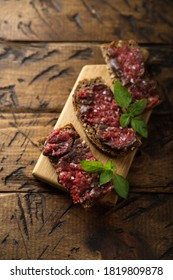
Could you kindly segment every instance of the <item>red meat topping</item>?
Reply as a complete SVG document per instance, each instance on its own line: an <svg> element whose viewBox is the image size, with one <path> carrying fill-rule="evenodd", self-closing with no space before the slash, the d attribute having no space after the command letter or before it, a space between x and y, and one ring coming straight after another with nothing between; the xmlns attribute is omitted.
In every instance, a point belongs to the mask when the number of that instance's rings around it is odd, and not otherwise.
<svg viewBox="0 0 173 280"><path fill-rule="evenodd" d="M81 106L80 111L82 120L90 124L94 129L96 133L96 137L102 141L106 145L113 149L120 149L128 147L132 145L136 140L136 134L132 128L124 128L120 127L120 116L121 112L114 98L113 93L110 88L103 84L95 85L94 84L93 88L87 86L81 89L78 96L81 102Z"/></svg>
<svg viewBox="0 0 173 280"><path fill-rule="evenodd" d="M134 83L137 79L143 75L144 71L144 61L142 53L136 48L128 46L119 46L117 47L111 47L109 48L107 53L110 59L109 61L112 67L116 72L118 76L121 80L122 84L125 85L129 83Z"/></svg>
<svg viewBox="0 0 173 280"><path fill-rule="evenodd" d="M159 103L159 95L156 94L156 86L157 88L156 82L147 78L148 79L139 79L136 84L131 84L129 87L129 91L131 92L133 100L134 101L144 98L148 99L147 100L147 109L151 109L153 107L157 104Z"/></svg>
<svg viewBox="0 0 173 280"><path fill-rule="evenodd" d="M72 131L63 131L59 129L52 131L51 133L48 137L44 145L43 153L45 156L58 157L59 157L68 152L71 148L74 141L75 136L75 132L71 130Z"/></svg>
<svg viewBox="0 0 173 280"><path fill-rule="evenodd" d="M55 167L58 177L58 181L63 187L67 189L70 194L72 198L74 203L84 203L88 201L91 201L104 195L111 191L112 187L111 181L108 183L101 186L99 184L99 173L89 173L84 171L80 163L81 160L95 160L95 159L86 143L80 139L79 135L73 130L64 131L59 129L52 132L49 136L44 146L44 154L48 156L53 156L55 161L57 159Z"/></svg>
<svg viewBox="0 0 173 280"><path fill-rule="evenodd" d="M145 65L143 56L141 51L137 48L130 46L110 46L107 51L107 54L109 58L109 62L113 70L123 85L125 85L131 93L134 101L144 98L147 98L148 102L147 103L147 109L151 109L159 103L159 97L156 93L156 82L150 79L148 74L146 76L145 69Z"/></svg>

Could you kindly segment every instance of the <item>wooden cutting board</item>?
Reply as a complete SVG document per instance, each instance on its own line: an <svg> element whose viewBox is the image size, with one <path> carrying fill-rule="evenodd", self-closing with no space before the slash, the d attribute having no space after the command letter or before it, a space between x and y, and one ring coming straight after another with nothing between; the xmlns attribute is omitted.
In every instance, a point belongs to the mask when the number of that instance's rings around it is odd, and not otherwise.
<svg viewBox="0 0 173 280"><path fill-rule="evenodd" d="M88 79L95 78L101 76L108 86L110 86L113 90L113 87L106 65L88 65L83 67L65 105L54 128L58 128L63 126L71 122L79 134L86 142L90 147L94 156L99 160L105 163L110 157L104 154L98 150L91 144L86 135L80 123L77 118L73 107L72 100L72 96L75 89L79 81L86 78ZM57 176L54 169L49 160L49 159L41 154L33 171L33 175L37 178L57 188L62 189L60 185L58 185L57 180ZM133 150L135 151L129 152L126 156L122 156L117 158L112 158L112 161L116 164L117 168L117 173L125 177L127 176L128 172L135 154L137 150ZM106 197L101 201L116 203L117 197L114 191L112 191L112 194ZM151 112L147 112L145 115L145 120L148 121Z"/></svg>

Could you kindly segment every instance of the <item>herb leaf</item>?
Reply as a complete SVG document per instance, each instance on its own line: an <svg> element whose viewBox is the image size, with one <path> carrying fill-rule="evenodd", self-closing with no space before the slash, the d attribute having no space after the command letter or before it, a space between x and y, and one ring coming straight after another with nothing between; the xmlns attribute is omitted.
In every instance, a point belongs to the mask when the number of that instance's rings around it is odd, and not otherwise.
<svg viewBox="0 0 173 280"><path fill-rule="evenodd" d="M121 108L127 108L130 104L132 100L132 96L131 95L128 91L120 82L116 80L114 83L114 96L117 103Z"/></svg>
<svg viewBox="0 0 173 280"><path fill-rule="evenodd" d="M120 175L115 173L116 166L113 164L111 160L108 160L106 164L104 166L103 163L99 161L88 160L84 160L80 162L81 165L85 171L91 173L98 172L100 175L99 180L99 184L100 186L112 181L114 185L114 188L116 192L120 197L125 198L127 197L129 189L129 184L127 180L122 176Z"/></svg>
<svg viewBox="0 0 173 280"><path fill-rule="evenodd" d="M126 179L122 176L118 174L114 174L113 180L114 186L114 188L116 192L119 196L123 198L127 198L129 190L129 184L127 180L128 179Z"/></svg>
<svg viewBox="0 0 173 280"><path fill-rule="evenodd" d="M93 173L96 172L100 172L104 170L104 165L101 163L103 162L91 160L84 160L80 162L81 165L83 169L87 172Z"/></svg>
<svg viewBox="0 0 173 280"><path fill-rule="evenodd" d="M129 125L130 121L130 116L131 118L130 114L122 114L120 118L120 125L123 127L125 127Z"/></svg>
<svg viewBox="0 0 173 280"><path fill-rule="evenodd" d="M139 117L134 117L133 119L132 117L131 124L132 128L142 136L142 137L147 138L148 136L147 124L146 123L143 118Z"/></svg>
<svg viewBox="0 0 173 280"><path fill-rule="evenodd" d="M111 180L113 175L113 171L109 170L105 170L101 172L100 177L100 182L99 180L100 185L106 184L107 183Z"/></svg>
<svg viewBox="0 0 173 280"><path fill-rule="evenodd" d="M117 168L116 167L112 162L111 160L108 160L105 165L104 167L106 171L107 170L113 171Z"/></svg>
<svg viewBox="0 0 173 280"><path fill-rule="evenodd" d="M131 105L129 109L129 113L133 114L131 115L133 116L137 116L143 113L147 104L147 99L142 99L140 100L139 100L132 104Z"/></svg>

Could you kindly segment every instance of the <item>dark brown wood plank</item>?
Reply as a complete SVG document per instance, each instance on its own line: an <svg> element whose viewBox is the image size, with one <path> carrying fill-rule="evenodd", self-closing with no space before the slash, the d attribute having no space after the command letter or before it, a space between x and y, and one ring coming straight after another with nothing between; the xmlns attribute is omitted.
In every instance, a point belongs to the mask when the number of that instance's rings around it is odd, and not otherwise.
<svg viewBox="0 0 173 280"><path fill-rule="evenodd" d="M60 112L62 109L75 82L81 70L84 65L105 64L100 49L99 44L83 43L70 44L66 43L34 44L11 43L7 42L1 42L0 47L0 82L0 111L6 112L10 111L18 112L49 111ZM153 46L148 48L150 52L149 66L151 71L160 84L164 103L158 108L157 112L162 113L167 113L172 111L173 101L173 85L172 81L173 61L173 53L172 46Z"/></svg>
<svg viewBox="0 0 173 280"><path fill-rule="evenodd" d="M38 146L38 140L46 136L52 129L58 118L58 113L0 113L0 136L1 140L0 147L0 173L1 183L0 192L5 191L20 191L25 192L32 191L36 192L45 191L54 191L55 189L34 179L31 173L40 154L40 150ZM173 163L173 156L172 149L173 139L172 114L154 114L154 112L149 122L149 138L143 141L143 145L139 149L135 157L129 172L128 177L131 192L165 192L172 193L173 191L172 169Z"/></svg>
<svg viewBox="0 0 173 280"><path fill-rule="evenodd" d="M172 246L173 242L173 225L172 214L173 196L168 194L136 195L130 196L129 199L112 209L95 206L91 209L86 210L80 207L72 206L70 200L64 195L36 193L21 194L5 194L0 196L0 222L1 226L0 239L0 259L85 259L173 259L173 250Z"/></svg>
<svg viewBox="0 0 173 280"><path fill-rule="evenodd" d="M74 84L83 66L87 64L97 64L101 62L104 63L100 50L97 44L56 44L52 43L48 44L32 44L10 43L0 43L0 77L1 81L0 88L0 111L25 111L29 112L34 110L38 111L61 111Z"/></svg>
<svg viewBox="0 0 173 280"><path fill-rule="evenodd" d="M63 1L57 0L44 1L36 0L25 0L27 1L13 0L9 1L1 0L0 35L0 37L8 40L41 41L110 41L125 38L133 38L141 42L173 43L173 35L172 31L173 23L172 14L173 6L173 2L169 0L167 1L140 1L135 0L131 1L116 1L108 0L100 1L88 0L90 1L82 0Z"/></svg>
<svg viewBox="0 0 173 280"><path fill-rule="evenodd" d="M40 154L39 140L47 135L52 129L58 117L58 113L46 114L35 113L31 114L15 114L0 114L0 140L1 138L0 147L0 192L6 191L10 192L13 191L24 192L28 191L30 192L37 191L35 192L45 191L52 191L56 192L56 190L47 185L40 182L35 179L32 175L32 171Z"/></svg>

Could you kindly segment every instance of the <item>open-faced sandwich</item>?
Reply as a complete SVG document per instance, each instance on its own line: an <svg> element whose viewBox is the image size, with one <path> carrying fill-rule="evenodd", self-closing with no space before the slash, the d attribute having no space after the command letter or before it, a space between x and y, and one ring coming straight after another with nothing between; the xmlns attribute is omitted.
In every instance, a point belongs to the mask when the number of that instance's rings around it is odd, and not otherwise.
<svg viewBox="0 0 173 280"><path fill-rule="evenodd" d="M73 101L74 107L78 117L81 122L84 129L88 137L101 151L113 156L121 155L139 146L141 142L139 137L136 133L133 128L129 127L122 127L120 124L120 117L122 113L121 109L118 105L114 97L112 90L107 86L101 77L94 79L90 80L86 80L80 81L77 87L73 96Z"/></svg>
<svg viewBox="0 0 173 280"><path fill-rule="evenodd" d="M146 109L151 109L160 103L160 98L158 94L157 82L151 79L148 69L147 71L147 61L149 54L146 49L141 47L133 40L125 41L120 40L116 42L114 40L113 42L101 45L101 49L113 82L116 80L120 81L122 85L126 87L132 95L133 101L139 100L143 98L147 98L147 104Z"/></svg>
<svg viewBox="0 0 173 280"><path fill-rule="evenodd" d="M85 207L89 207L97 200L103 196L109 193L112 189L112 184L113 183L109 182L100 186L99 181L99 173L97 172L91 173L87 172L82 168L81 161L87 160L90 161L96 161L95 157L92 154L90 149L85 142L81 139L79 135L71 124L67 124L67 125L59 129L53 130L48 136L43 144L43 155L47 156L51 161L56 171L57 175L57 180L60 185L70 194L75 204L77 203L81 204Z"/></svg>

